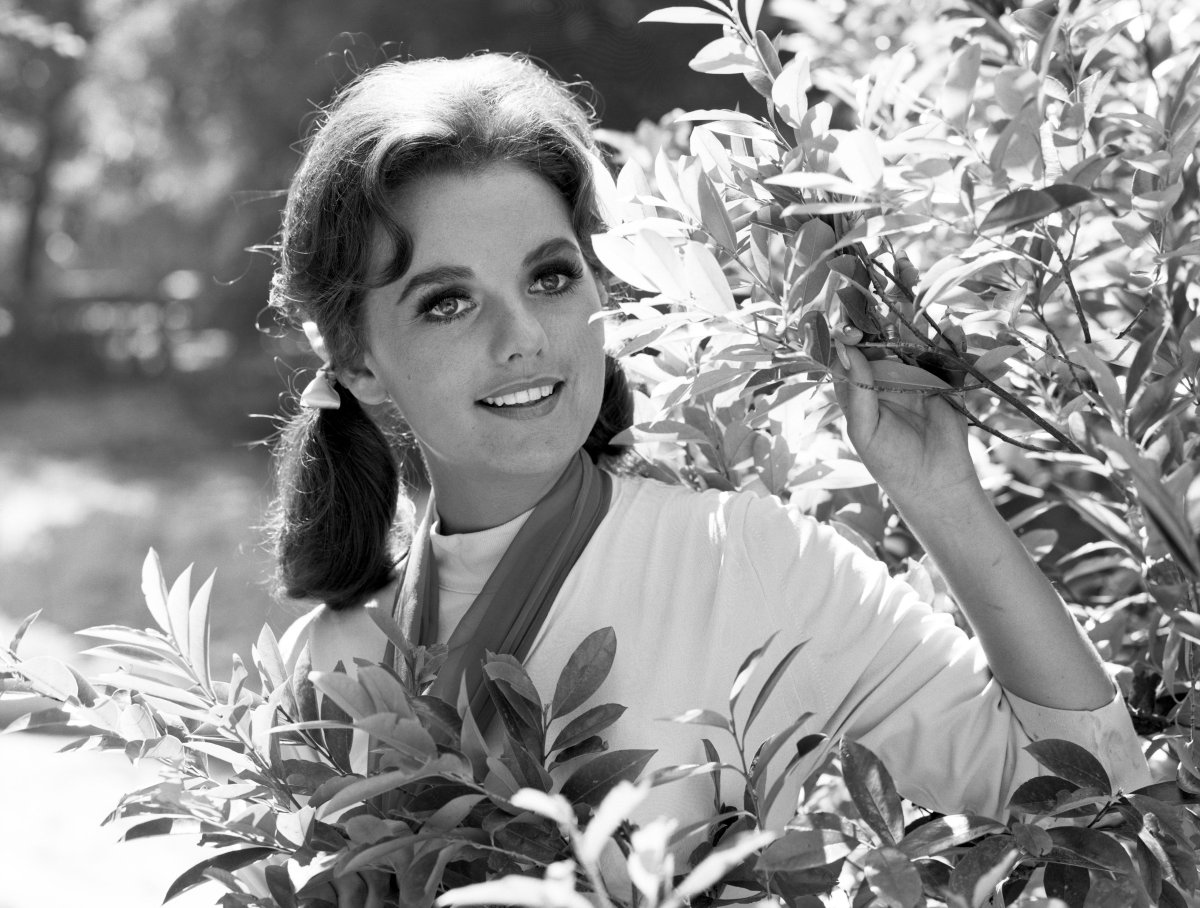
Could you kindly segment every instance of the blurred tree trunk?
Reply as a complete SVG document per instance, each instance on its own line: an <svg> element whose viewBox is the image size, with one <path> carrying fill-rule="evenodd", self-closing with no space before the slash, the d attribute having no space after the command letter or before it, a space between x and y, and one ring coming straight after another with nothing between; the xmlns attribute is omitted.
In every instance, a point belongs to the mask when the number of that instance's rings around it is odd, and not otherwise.
<svg viewBox="0 0 1200 908"><path fill-rule="evenodd" d="M52 201L52 173L68 137L70 126L66 114L67 102L83 74L83 59L46 49L51 72L39 117L41 134L33 168L29 175L29 190L15 263L17 280L14 295L10 302L14 322L13 327L14 340L35 340L38 315L47 295L44 280L46 258L45 214ZM63 0L45 14L47 18L67 25L75 35L90 43L91 35L86 22L85 0Z"/></svg>

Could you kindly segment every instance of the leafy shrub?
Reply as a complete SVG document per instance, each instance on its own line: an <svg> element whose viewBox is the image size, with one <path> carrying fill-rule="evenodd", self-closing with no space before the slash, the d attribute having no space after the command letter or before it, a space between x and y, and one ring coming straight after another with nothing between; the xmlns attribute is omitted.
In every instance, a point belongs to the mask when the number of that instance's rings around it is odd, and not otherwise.
<svg viewBox="0 0 1200 908"><path fill-rule="evenodd" d="M548 702L513 657L495 655L485 665L486 682L504 729L502 746L485 743L471 710L424 695L446 648L410 647L386 615L371 613L404 657L405 672L361 661L354 679L342 672L288 672L272 632L265 627L253 651L258 689L238 658L228 681L214 680L206 651L211 578L192 596L189 570L168 589L153 551L144 564L143 586L156 629L98 626L82 633L103 641L94 651L124 663L125 670L90 681L50 659L19 659L20 635L0 656L0 677L9 696L29 692L58 702L13 724L8 731L65 724L91 732L66 748L123 749L132 759L155 758L165 765L161 781L126 795L108 819L139 818L124 838L189 832L220 851L184 872L166 893L167 900L211 879L227 887L220 905L265 908L336 903L329 886L334 877L383 870L393 882L392 903L416 906L482 904L650 906L712 905L733 886L745 897L815 905L849 867L843 886L857 890L856 903L982 905L1002 881L1008 902L1039 872L1046 892L1077 905L1090 890L1096 904L1184 904L1197 893L1200 821L1183 806L1172 782L1137 793L1116 792L1099 761L1074 743L1046 740L1029 746L1048 772L1021 785L1009 805L1017 817L1007 825L969 815L924 817L910 824L886 768L861 744L841 742L841 767L851 804L841 814L802 808L782 830L764 829L764 819L783 782L823 736L802 737L781 772L770 769L799 726L777 730L750 754L746 733L800 646L783 655L756 691L743 729L733 716L738 699L748 694L771 641L746 657L731 685L728 714L697 709L675 718L732 737L740 762L711 762L658 769L634 784L654 750L607 750L601 735L624 712L621 704L586 705L610 670L618 643L610 627L589 634L570 657ZM627 819L651 788L706 774L714 779L714 813L707 820L685 829L666 817L635 828ZM354 732L370 738L369 773L355 773L350 757ZM722 782L731 775L741 781L731 807L723 801Z"/></svg>
<svg viewBox="0 0 1200 908"><path fill-rule="evenodd" d="M1195 646L1200 640L1200 437L1196 407L1200 353L1197 146L1200 134L1200 12L1182 0L1136 5L1114 0L1014 7L1002 1L951 6L935 17L932 4L776 2L774 11L795 18L795 31L770 38L757 28L758 2L744 10L707 0L704 6L661 9L647 20L720 24L723 35L699 50L691 66L705 73L746 78L762 96L765 114L720 110L684 112L632 135L603 134L623 163L608 198L617 227L596 241L601 258L632 291L613 332L644 388L638 425L630 432L659 475L698 486L758 490L816 515L905 575L930 599L952 608L944 586L845 442L829 380L840 325L859 328L867 355L895 359L893 393L940 393L971 421L979 468L997 503L1108 659L1118 662L1139 723L1187 791L1200 791L1194 742Z"/></svg>
<svg viewBox="0 0 1200 908"><path fill-rule="evenodd" d="M801 809L785 830L762 830L763 806L779 782L728 716L701 711L681 718L733 736L742 764L675 767L635 783L650 751L606 752L601 734L622 706L585 704L609 665L615 641L603 630L582 642L548 704L513 660L497 658L486 669L507 737L502 750L488 750L468 712L421 695L439 651L405 648L409 683L385 667L360 666L357 682L339 673L290 678L268 630L254 648L258 690L239 661L228 683L213 680L206 658L208 584L192 598L186 576L168 589L150 558L144 584L158 630L92 629L128 670L92 683L61 664L2 653L2 684L59 701L14 727L67 722L95 730L83 743L163 760L170 772L159 785L126 796L113 816L149 816L127 836L191 830L225 851L183 874L169 896L212 878L227 885L223 905L314 905L334 875L382 867L397 873L402 904L527 904L701 905L735 896L810 905L838 885L862 905L1038 903L1044 894L1072 905L1193 904L1200 898L1195 646L1200 642L1200 488L1196 402L1200 356L1197 141L1200 136L1200 14L1185 0L1095 0L1012 8L1003 0L966 0L935 15L922 4L777 2L771 9L797 27L773 38L758 29L762 2L704 4L657 11L648 20L709 23L723 30L692 62L697 71L748 78L765 111L691 111L628 135L603 134L623 163L604 195L613 228L594 243L603 262L631 290L611 331L641 387L638 424L629 431L647 471L671 481L768 493L817 516L889 564L941 608L955 608L946 588L845 442L829 380L840 325L859 328L865 351L896 361L886 391L943 395L970 419L979 468L996 501L1106 657L1116 663L1163 782L1144 792L1116 792L1096 758L1063 741L1031 746L1048 773L1020 787L1008 825L966 816L909 819L882 765L853 741L840 746L846 802L837 812ZM716 794L714 816L699 828L673 829L668 818L634 829L627 819L649 787L722 770L742 779L744 791ZM364 778L348 764L352 729L372 737L375 761ZM751 654L732 687L734 700L765 656ZM600 854L617 847L618 886ZM319 699L319 721L298 721Z"/></svg>

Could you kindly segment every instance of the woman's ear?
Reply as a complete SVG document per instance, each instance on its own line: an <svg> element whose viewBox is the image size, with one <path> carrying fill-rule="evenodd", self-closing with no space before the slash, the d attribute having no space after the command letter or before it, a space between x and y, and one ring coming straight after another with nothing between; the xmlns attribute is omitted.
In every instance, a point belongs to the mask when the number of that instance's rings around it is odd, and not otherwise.
<svg viewBox="0 0 1200 908"><path fill-rule="evenodd" d="M378 405L389 399L387 391L375 371L371 368L369 355L363 364L357 367L344 369L338 371L338 381L345 387L362 403L368 405Z"/></svg>

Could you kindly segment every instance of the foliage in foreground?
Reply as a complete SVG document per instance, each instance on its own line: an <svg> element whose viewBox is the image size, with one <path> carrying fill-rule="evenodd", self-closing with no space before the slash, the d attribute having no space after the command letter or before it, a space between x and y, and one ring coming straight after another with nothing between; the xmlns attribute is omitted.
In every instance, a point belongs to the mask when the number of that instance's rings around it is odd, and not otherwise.
<svg viewBox="0 0 1200 908"><path fill-rule="evenodd" d="M700 21L723 30L692 62L696 70L747 78L763 97L765 112L694 111L632 137L607 135L625 161L607 195L613 229L594 243L602 261L637 293L612 332L645 391L632 437L651 471L668 480L777 495L888 562L935 603L953 610L949 595L844 441L827 378L841 324L858 327L870 352L896 360L888 391L943 394L970 417L980 465L996 500L1105 656L1124 666L1133 708L1165 783L1145 793L1117 793L1094 758L1061 741L1034 746L1048 773L1017 792L1017 819L1004 826L963 816L911 820L877 761L851 741L839 747L849 802L833 812L802 809L784 830L760 827L794 754L816 745L791 730L754 745L729 717L701 711L682 718L732 735L741 764L660 771L635 784L650 752L606 752L602 735L622 706L585 703L607 669L615 642L602 632L584 641L548 704L509 659L487 667L506 732L503 748L489 752L464 711L420 695L438 652L409 651L411 686L384 667L363 666L357 683L338 673L291 679L269 631L256 644L257 690L239 661L228 683L213 680L206 662L208 585L191 598L186 578L168 590L152 561L144 585L158 630L93 629L127 671L89 682L61 664L4 653L5 688L38 692L60 703L20 726L70 722L95 729L86 743L164 760L172 775L124 799L113 817L146 817L127 836L192 830L223 852L183 875L171 895L211 878L227 885L226 905L316 904L332 876L385 867L399 872L401 904L486 903L583 905L579 893L618 905L707 904L733 896L801 904L831 890L856 904L1034 904L1045 895L1070 905L1197 904L1199 830L1191 799L1200 789L1195 727L1196 647L1200 639L1200 465L1196 402L1200 356L1197 140L1200 135L1200 13L1184 0L1088 0L1011 10L1000 0L950 5L939 18L920 15L926 4L777 2L772 9L805 25L774 39L757 30L760 4L705 3L651 14L656 21ZM627 820L651 785L688 784L721 770L711 820L691 830ZM365 778L348 765L351 728L371 736L377 759ZM756 654L734 682L735 700L764 654ZM302 704L320 702L318 724L297 722Z"/></svg>
<svg viewBox="0 0 1200 908"><path fill-rule="evenodd" d="M819 905L836 889L856 904L977 906L998 903L1038 904L1042 893L1071 905L1189 905L1200 896L1200 821L1170 782L1139 792L1116 792L1100 762L1074 743L1047 740L1029 746L1047 773L1021 785L1009 804L1016 817L1006 825L970 815L924 816L911 822L885 768L864 746L840 741L840 764L851 802L840 814L802 807L782 829L764 829L764 820L788 776L822 736L797 736L805 717L752 745L751 725L801 646L788 652L758 681L770 641L747 657L731 685L728 714L696 709L674 719L731 737L739 762L721 764L707 739L711 763L657 769L638 781L654 750L607 750L602 734L625 710L620 704L588 704L612 666L617 643L611 627L591 633L568 659L551 699L545 701L515 659L495 655L484 669L504 732L501 746L485 742L470 711L422 694L444 655L444 647L410 648L387 617L373 617L404 654L407 682L388 666L359 663L355 680L343 672L288 673L271 630L265 627L253 651L258 686L238 658L228 682L213 678L207 648L210 579L192 596L189 569L168 589L153 551L144 565L143 586L156 629L98 626L82 633L102 641L92 652L118 660L124 670L89 680L61 662L17 654L24 628L0 655L0 682L5 696L36 695L57 703L19 720L7 731L65 725L89 732L66 748L120 749L133 759L155 758L165 765L162 780L124 797L109 819L135 819L124 838L190 832L218 852L183 873L168 891L167 900L211 879L227 887L220 905L266 908L333 903L331 879L383 870L391 883L390 904L421 906L493 904L667 908L719 904L730 898ZM665 816L636 827L629 819L651 788L703 777L713 780L713 814L688 828ZM350 753L355 732L370 738L370 772L355 772Z"/></svg>

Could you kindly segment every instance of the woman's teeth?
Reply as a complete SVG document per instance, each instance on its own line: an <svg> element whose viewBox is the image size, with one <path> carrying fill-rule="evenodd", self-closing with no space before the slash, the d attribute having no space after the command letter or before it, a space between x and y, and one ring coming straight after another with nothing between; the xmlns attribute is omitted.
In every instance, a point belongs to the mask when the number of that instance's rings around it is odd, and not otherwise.
<svg viewBox="0 0 1200 908"><path fill-rule="evenodd" d="M483 399L486 404L499 407L526 404L540 400L552 394L554 389L553 384L540 387L522 390L498 397L488 397Z"/></svg>

